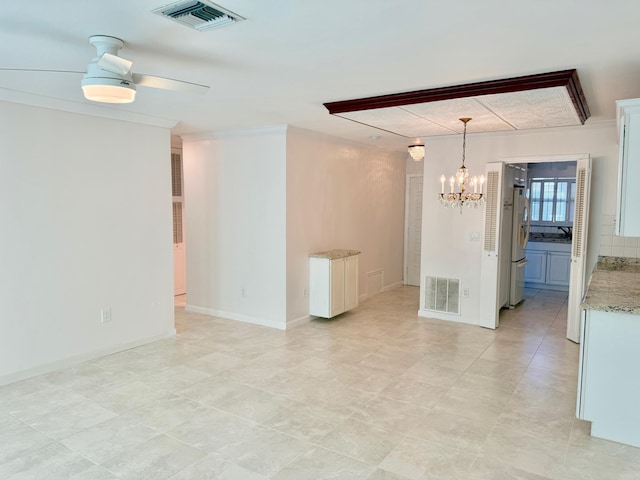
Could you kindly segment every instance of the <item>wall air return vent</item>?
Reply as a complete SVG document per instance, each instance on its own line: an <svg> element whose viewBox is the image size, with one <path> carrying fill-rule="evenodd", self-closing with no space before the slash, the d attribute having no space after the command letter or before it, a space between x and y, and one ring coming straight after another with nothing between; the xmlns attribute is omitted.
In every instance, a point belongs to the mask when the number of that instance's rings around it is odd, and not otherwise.
<svg viewBox="0 0 640 480"><path fill-rule="evenodd" d="M161 15L188 27L201 31L224 26L244 20L244 18L211 2L204 0L182 0L184 1L175 2L153 10L153 13Z"/></svg>
<svg viewBox="0 0 640 480"><path fill-rule="evenodd" d="M425 294L425 309L437 312L459 315L460 284L460 280L456 279L440 277L425 276L426 283Z"/></svg>

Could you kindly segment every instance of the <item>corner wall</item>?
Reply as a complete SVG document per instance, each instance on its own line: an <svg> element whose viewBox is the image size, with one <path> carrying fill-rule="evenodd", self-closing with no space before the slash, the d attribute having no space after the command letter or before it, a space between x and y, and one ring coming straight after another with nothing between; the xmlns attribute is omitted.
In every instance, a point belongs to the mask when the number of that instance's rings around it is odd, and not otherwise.
<svg viewBox="0 0 640 480"><path fill-rule="evenodd" d="M287 133L286 199L287 217L287 322L294 322L308 317L309 253L337 248L357 249L362 251L359 261L359 294L361 298L377 293L380 288L387 289L401 284L403 279L404 217L405 189L405 161L407 154L355 144L341 139L290 126Z"/></svg>
<svg viewBox="0 0 640 480"><path fill-rule="evenodd" d="M286 325L286 183L286 150L285 143L286 127L268 128L234 132L226 135L214 135L203 138L183 138L183 153L187 270L187 310L284 329Z"/></svg>
<svg viewBox="0 0 640 480"><path fill-rule="evenodd" d="M0 215L3 233L0 237L0 262L3 281L0 291L0 384L6 383L159 338L174 334L171 221L170 134L168 129L10 103L0 102L0 144L2 172L0 176ZM111 308L111 322L101 323L102 308Z"/></svg>

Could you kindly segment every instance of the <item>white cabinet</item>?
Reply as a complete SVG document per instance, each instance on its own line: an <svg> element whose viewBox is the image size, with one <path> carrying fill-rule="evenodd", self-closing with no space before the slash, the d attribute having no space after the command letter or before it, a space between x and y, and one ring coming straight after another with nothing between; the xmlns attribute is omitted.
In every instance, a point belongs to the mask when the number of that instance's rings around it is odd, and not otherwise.
<svg viewBox="0 0 640 480"><path fill-rule="evenodd" d="M640 191L635 184L640 175L640 99L616 101L618 115L620 140L619 151L618 185L616 235L636 237L640 236L640 216L636 210L640 204Z"/></svg>
<svg viewBox="0 0 640 480"><path fill-rule="evenodd" d="M640 414L638 408L640 404L640 377L637 372L640 361L640 350L638 346L640 339L640 316L624 313L589 310L583 310L579 378L576 416L581 419L591 421L591 435L618 442L640 447Z"/></svg>
<svg viewBox="0 0 640 480"><path fill-rule="evenodd" d="M545 283L546 273L546 263L547 251L542 251L526 250L526 257L528 262L525 268L525 276L524 278L525 282Z"/></svg>
<svg viewBox="0 0 640 480"><path fill-rule="evenodd" d="M524 279L527 287L535 288L564 290L568 289L570 281L571 252L571 243L559 243L529 242L526 252L526 256L528 263L525 269L525 275Z"/></svg>
<svg viewBox="0 0 640 480"><path fill-rule="evenodd" d="M310 256L310 315L319 317L330 318L358 306L358 257L359 251L351 250L331 250L333 251L315 253Z"/></svg>
<svg viewBox="0 0 640 480"><path fill-rule="evenodd" d="M546 269L545 284L554 285L569 286L570 272L571 258L570 253L549 251L547 254L547 265Z"/></svg>

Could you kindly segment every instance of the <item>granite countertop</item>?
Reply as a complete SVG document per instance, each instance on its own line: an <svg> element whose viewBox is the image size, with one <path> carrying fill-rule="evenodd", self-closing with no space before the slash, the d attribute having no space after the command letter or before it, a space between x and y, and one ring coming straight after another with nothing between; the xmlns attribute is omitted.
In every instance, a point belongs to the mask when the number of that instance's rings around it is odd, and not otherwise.
<svg viewBox="0 0 640 480"><path fill-rule="evenodd" d="M321 258L327 258L331 260L337 259L360 254L362 252L357 250L343 249L336 249L332 250L313 253L309 255L310 257Z"/></svg>
<svg viewBox="0 0 640 480"><path fill-rule="evenodd" d="M571 243L572 239L565 235L564 234L548 233L531 232L529 235L529 242L555 243Z"/></svg>
<svg viewBox="0 0 640 480"><path fill-rule="evenodd" d="M634 258L612 257L600 257L597 265L592 274L586 296L581 305L582 309L634 314L640 315L640 259Z"/></svg>

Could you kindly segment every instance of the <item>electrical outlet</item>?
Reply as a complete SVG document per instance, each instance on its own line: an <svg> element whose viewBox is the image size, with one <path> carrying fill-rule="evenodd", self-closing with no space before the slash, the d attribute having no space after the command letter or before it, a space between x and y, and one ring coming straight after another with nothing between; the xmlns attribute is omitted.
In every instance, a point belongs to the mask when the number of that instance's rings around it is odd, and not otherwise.
<svg viewBox="0 0 640 480"><path fill-rule="evenodd" d="M241 295L242 297L246 297L246 290L247 289L243 288L241 290Z"/></svg>
<svg viewBox="0 0 640 480"><path fill-rule="evenodd" d="M470 292L468 287L464 287L466 288L463 288L463 298L469 298Z"/></svg>
<svg viewBox="0 0 640 480"><path fill-rule="evenodd" d="M303 293L304 297L308 297L309 295L309 293L308 288L304 288Z"/></svg>
<svg viewBox="0 0 640 480"><path fill-rule="evenodd" d="M112 318L111 315L111 308L109 307L110 308L105 308L101 309L101 322L104 323L110 322Z"/></svg>

